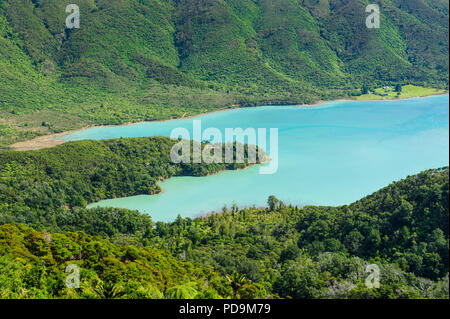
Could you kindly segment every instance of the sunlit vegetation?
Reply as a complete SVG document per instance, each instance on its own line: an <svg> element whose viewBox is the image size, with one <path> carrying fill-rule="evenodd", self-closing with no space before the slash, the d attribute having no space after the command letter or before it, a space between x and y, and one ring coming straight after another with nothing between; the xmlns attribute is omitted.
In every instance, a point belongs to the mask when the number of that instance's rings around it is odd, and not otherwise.
<svg viewBox="0 0 450 319"><path fill-rule="evenodd" d="M398 85L396 86L385 86L387 87L372 89L368 88L366 89L372 93L366 93L356 97L356 99L361 100L373 100L396 99L403 98L422 97L437 94L441 94L448 93L446 90L429 88L425 88L417 86L411 85L406 85L404 86Z"/></svg>
<svg viewBox="0 0 450 319"><path fill-rule="evenodd" d="M2 297L51 298L237 298L448 298L449 200L448 168L438 170L429 170L393 184L351 205L339 207L292 207L270 196L267 208L251 208L241 209L235 205L211 216L192 219L178 217L173 223L152 222L149 216L123 209L68 207L48 211L11 204L4 205L1 211L0 244L0 290ZM66 289L64 285L65 266L73 262L82 268L80 289ZM380 269L380 288L369 289L365 284L368 274L365 267L375 263ZM37 231L11 222L31 224ZM25 196L18 191L16 198Z"/></svg>
<svg viewBox="0 0 450 319"><path fill-rule="evenodd" d="M160 137L70 142L53 148L22 152L0 150L0 298L389 298L449 298L449 168L429 170L404 179L354 203L339 207L295 207L270 196L266 208L223 207L222 211L194 219L179 217L171 223L153 222L150 216L126 209L100 208L87 209L87 204L104 199L161 192L157 182L175 176L201 176L249 166L247 145L244 163L174 164L168 156L175 141ZM367 1L327 0L119 0L0 0L0 147L39 136L90 126L178 118L226 108L274 104L300 104L338 98L378 99L414 97L442 93L448 91L448 0L387 0L381 2L382 28L369 30L365 26ZM75 2L81 8L81 29L65 29L66 5ZM81 269L79 289L65 286L67 265L75 264ZM376 265L380 270L380 288L367 287L367 265Z"/></svg>
<svg viewBox="0 0 450 319"><path fill-rule="evenodd" d="M39 232L22 225L2 225L0 231L0 298L144 298L156 299L167 298L223 298L238 296L254 298L265 297L266 293L263 288L248 281L238 288L209 268L196 266L188 262L181 261L173 257L169 252L148 247L123 246L111 243L99 237L93 237L81 232L61 234L54 234ZM68 275L65 271L68 264L77 265L80 270L79 288L67 288L65 283Z"/></svg>
<svg viewBox="0 0 450 319"><path fill-rule="evenodd" d="M81 29L65 30L66 5L75 1L61 0L5 0L0 2L0 145L6 145L33 137L94 125L148 121L187 116L230 107L270 104L298 104L359 95L362 85L370 84L373 88L409 84L448 90L448 1L411 1L389 0L381 2L382 28L370 30L364 27L366 1L322 0L279 0L273 1L233 0L224 1L206 0L132 0L110 1L77 0L81 13Z"/></svg>
<svg viewBox="0 0 450 319"><path fill-rule="evenodd" d="M65 211L76 208L84 208L88 204L104 199L144 194L155 194L161 191L156 182L175 176L205 176L229 169L240 169L248 166L248 146L244 145L244 163L225 163L225 152L222 144L222 163L205 164L184 163L174 164L170 157L171 148L179 141L166 138L148 138L122 139L99 141L82 141L67 143L53 148L24 152L8 151L0 152L0 219L4 222L10 220L20 221L22 217L26 223L46 226L58 224L56 217L60 211L63 216ZM233 152L236 159L236 145L233 145Z"/></svg>
<svg viewBox="0 0 450 319"><path fill-rule="evenodd" d="M427 171L393 184L351 205L339 207L291 207L271 197L268 202L269 207L265 209L240 209L236 207L224 208L222 213L205 218L191 219L179 219L172 224L156 223L155 245L169 249L175 254L181 254L189 260L211 265L220 273L224 275L237 271L253 281L264 285L269 291L282 297L309 298L448 298L449 218L448 202L449 196L448 169ZM367 289L364 282L368 275L365 271L367 264L377 264L381 271L381 285L379 289Z"/></svg>

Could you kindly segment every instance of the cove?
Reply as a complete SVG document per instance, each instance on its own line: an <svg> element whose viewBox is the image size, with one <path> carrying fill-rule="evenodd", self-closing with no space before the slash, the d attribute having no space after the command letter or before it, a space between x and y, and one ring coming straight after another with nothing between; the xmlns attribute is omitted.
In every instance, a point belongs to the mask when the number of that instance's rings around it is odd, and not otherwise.
<svg viewBox="0 0 450 319"><path fill-rule="evenodd" d="M201 120L204 127L214 127L223 131L227 128L279 128L279 169L274 175L260 175L258 166L238 171L228 171L208 177L175 177L160 183L164 193L151 196L145 195L102 201L89 206L108 206L133 209L149 214L154 221L173 221L178 214L184 217L195 217L214 211L220 211L224 205L230 206L234 203L241 207L250 206L265 206L269 195L274 195L286 203L296 205L339 205L348 204L374 192L392 182L427 169L449 165L449 95L390 101L334 101L311 107L289 106L271 106L235 109L198 116L194 120ZM172 129L182 127L192 131L192 118L162 122L152 122L123 126L99 127L76 132L62 138L67 141L86 139L105 139L150 136L170 136Z"/></svg>

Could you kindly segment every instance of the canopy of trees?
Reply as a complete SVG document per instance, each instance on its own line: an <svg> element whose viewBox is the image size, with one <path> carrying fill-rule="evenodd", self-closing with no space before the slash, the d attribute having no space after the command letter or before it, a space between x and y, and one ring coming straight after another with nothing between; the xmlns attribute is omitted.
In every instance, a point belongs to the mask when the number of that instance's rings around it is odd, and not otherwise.
<svg viewBox="0 0 450 319"><path fill-rule="evenodd" d="M0 229L0 291L3 297L43 298L77 297L118 298L288 298L448 298L448 273L449 229L448 225L449 171L445 169L429 170L393 184L348 206L336 207L292 207L270 196L267 208L227 209L207 217L193 219L180 217L172 223L152 222L150 218L137 212L109 208L60 208L54 212L40 213L30 208L15 215L14 204L0 214L3 225ZM64 287L65 266L69 263L80 265L83 285L80 289L71 290ZM371 263L380 268L380 288L369 289L365 284L368 274L365 269ZM32 229L16 223L22 221L33 225L38 231ZM48 230L60 232L49 234Z"/></svg>

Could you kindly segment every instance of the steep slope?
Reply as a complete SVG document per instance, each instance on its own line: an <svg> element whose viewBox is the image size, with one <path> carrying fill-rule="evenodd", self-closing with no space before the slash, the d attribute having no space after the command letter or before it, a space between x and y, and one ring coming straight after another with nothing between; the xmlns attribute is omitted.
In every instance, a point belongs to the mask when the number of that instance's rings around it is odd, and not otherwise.
<svg viewBox="0 0 450 319"><path fill-rule="evenodd" d="M367 0L331 0L172 0L168 1L156 0L1 0L0 8L0 142L4 144L30 137L95 124L108 124L179 117L235 105L243 106L267 103L305 103L359 93L362 85L379 86L411 83L425 86L448 87L448 1L411 0L388 0L381 3L381 29L367 29L365 25ZM73 2L80 6L80 29L65 29L66 5Z"/></svg>
<svg viewBox="0 0 450 319"><path fill-rule="evenodd" d="M121 139L98 141L80 141L67 143L53 148L24 152L8 151L0 152L0 211L3 219L7 215L11 207L15 210L22 206L25 217L30 208L39 215L45 212L51 213L57 210L62 210L74 207L84 207L89 203L96 202L103 199L144 194L158 194L161 190L156 182L175 176L204 176L226 170L245 168L250 165L247 158L248 146L244 146L244 163L226 163L224 145L222 152L223 159L221 163L173 163L170 156L172 148L177 142L168 138L158 137L150 138ZM19 191L21 195L17 196Z"/></svg>
<svg viewBox="0 0 450 319"><path fill-rule="evenodd" d="M203 218L189 219L180 218L169 224L157 223L155 243L162 243L175 254L183 254L188 260L213 265L215 270L222 274L230 274L234 271L241 273L254 282L272 285L272 292L284 297L308 298L427 298L436 293L431 282L439 282L441 297L448 296L449 246L449 169L445 168L426 171L394 183L351 205L339 207L320 207L312 206L301 208L282 203L273 198L269 198L269 208L224 208L222 213ZM380 270L380 289L367 289L364 283L367 277L366 268L367 264L376 264Z"/></svg>
<svg viewBox="0 0 450 319"><path fill-rule="evenodd" d="M101 238L89 236L82 232L62 234L52 234L44 232L37 232L23 225L2 225L0 229L0 298L90 298L148 298L152 299L169 298L221 298L231 296L232 288L228 282L209 269L178 260L166 251L150 248L141 248L113 244ZM76 265L79 270L79 287L74 289L66 287L65 282L69 275L66 271L67 265ZM260 287L247 283L247 289L250 293Z"/></svg>
<svg viewBox="0 0 450 319"><path fill-rule="evenodd" d="M152 223L149 217L136 212L114 209L85 209L54 211L45 216L33 213L31 206L26 218L16 204L12 204L8 215L17 219L6 223L0 218L0 274L0 298L87 298L262 298L268 296L303 298L448 298L448 262L449 242L448 227L449 172L446 168L426 171L395 183L349 206L335 207L292 207L270 198L268 208L224 208L222 213L193 219L179 217L172 223ZM76 263L81 269L81 289L65 289L65 266ZM376 265L380 271L380 288L367 288L367 265ZM34 225L39 231L10 222L21 221ZM50 233L44 230L56 229L69 232L64 234ZM17 197L24 196L25 190L18 189Z"/></svg>

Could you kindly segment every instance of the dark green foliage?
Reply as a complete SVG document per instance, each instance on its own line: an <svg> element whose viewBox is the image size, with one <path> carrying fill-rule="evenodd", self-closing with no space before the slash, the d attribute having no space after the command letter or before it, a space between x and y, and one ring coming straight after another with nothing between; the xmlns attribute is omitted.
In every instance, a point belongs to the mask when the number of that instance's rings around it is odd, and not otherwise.
<svg viewBox="0 0 450 319"><path fill-rule="evenodd" d="M268 206L271 210L275 210L276 209L279 202L279 201L274 195L270 195L272 196L269 196L267 204L268 204Z"/></svg>
<svg viewBox="0 0 450 319"><path fill-rule="evenodd" d="M36 227L54 231L70 231L83 230L91 234L102 234L112 237L119 233L136 237L140 240L151 230L151 220L146 216L124 210L99 208L86 211L85 205L104 199L144 194L155 194L161 191L156 182L170 177L183 175L200 176L217 173L223 170L248 167L248 146L244 146L244 163L226 163L197 164L189 163L173 164L170 158L170 151L176 142L168 138L149 138L123 139L100 141L84 141L67 143L53 148L26 152L5 151L0 153L0 223L23 222ZM236 144L232 149L236 153Z"/></svg>
<svg viewBox="0 0 450 319"><path fill-rule="evenodd" d="M195 219L178 217L173 223L152 223L150 218L137 212L110 208L56 207L51 211L42 206L26 206L34 197L23 193L33 192L33 188L24 188L16 181L27 180L27 170L31 167L47 167L37 171L35 183L59 172L56 166L41 166L61 151L61 147L50 150L24 153L5 152L6 160L16 153L15 164L22 163L22 168L11 175L11 163L3 166L1 194L6 200L1 203L0 223L25 222L37 229L64 232L82 231L109 239L109 243L99 237L92 238L84 233L49 234L44 231L39 233L22 226L3 225L0 231L0 285L3 297L42 298L46 297L139 298L263 298L267 296L302 298L448 298L448 198L449 194L448 169L430 170L395 183L349 206L337 207L292 207L271 198L272 209L239 208L234 205L230 212L225 206L222 213ZM93 156L96 148L106 150L112 147L121 155L127 149L131 160L131 149L145 157L145 148L172 144L168 139L154 138L95 142L91 141L66 144L65 148L91 146ZM64 288L64 265L75 262L81 266L84 283L81 290L72 291ZM365 271L367 264L378 264L381 274L380 288L370 289L364 285L368 275ZM77 163L77 176L67 164L67 174L60 177L75 176L83 180L83 171L92 165ZM16 192L12 195L7 185L15 185ZM151 159L159 158L154 148ZM59 197L69 201L72 197L63 197L63 191ZM49 199L54 194L48 190Z"/></svg>
<svg viewBox="0 0 450 319"><path fill-rule="evenodd" d="M448 259L449 241L448 226L449 172L448 168L427 171L395 183L349 206L335 207L311 207L299 208L280 204L274 209L243 209L235 211L228 211L205 218L181 219L169 224L157 223L154 240L156 245L169 249L176 255L181 254L191 261L211 265L222 275L231 275L235 271L244 275L249 279L266 287L268 291L281 297L310 298L448 298ZM375 263L381 268L381 287L377 289L367 289L364 282L368 275L365 271L366 265Z"/></svg>
<svg viewBox="0 0 450 319"><path fill-rule="evenodd" d="M388 259L398 264L405 270L426 278L435 279L443 277L448 271L448 242L449 234L448 223L449 213L448 200L449 196L448 169L427 171L408 178L383 189L351 205L340 208L323 208L309 207L305 208L305 215L298 221L297 228L300 235L298 243L300 247L306 247L317 253L333 250L333 246L337 246L339 250L367 259L377 257ZM329 238L335 239L331 247Z"/></svg>
<svg viewBox="0 0 450 319"><path fill-rule="evenodd" d="M138 138L101 141L84 141L67 143L53 148L36 151L22 152L8 151L0 153L0 161L2 189L1 197L3 204L22 203L32 208L43 208L48 209L57 208L67 205L71 207L84 207L86 203L93 202L106 198L119 197L141 194L154 194L160 191L156 183L160 180L179 175L188 175L199 176L216 173L222 170L247 167L247 163L239 164L235 163L227 164L216 163L208 164L197 164L187 163L175 164L171 162L170 155L171 149L177 141L173 141L168 138ZM17 197L17 191L23 192L22 197Z"/></svg>
<svg viewBox="0 0 450 319"><path fill-rule="evenodd" d="M366 85L364 85L361 90L361 94L364 94L362 95L368 94L369 90L370 90L368 86Z"/></svg>

